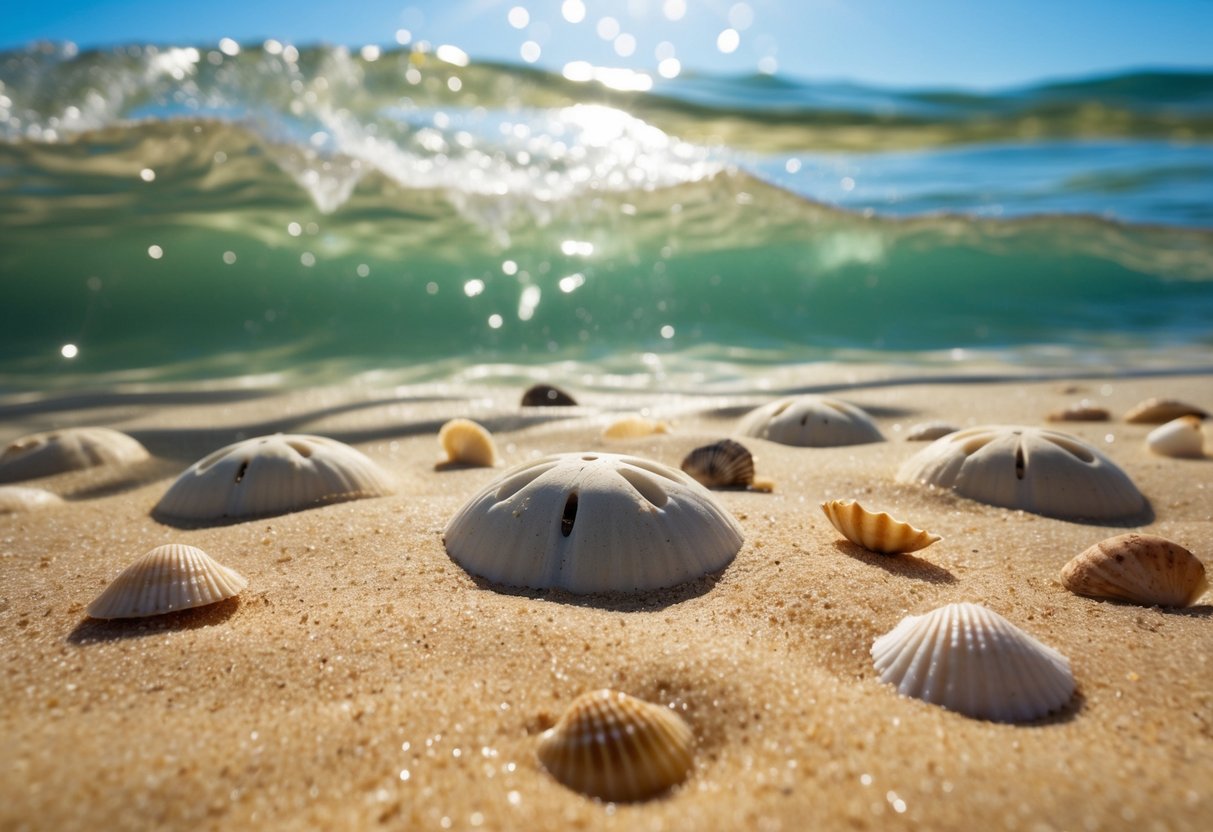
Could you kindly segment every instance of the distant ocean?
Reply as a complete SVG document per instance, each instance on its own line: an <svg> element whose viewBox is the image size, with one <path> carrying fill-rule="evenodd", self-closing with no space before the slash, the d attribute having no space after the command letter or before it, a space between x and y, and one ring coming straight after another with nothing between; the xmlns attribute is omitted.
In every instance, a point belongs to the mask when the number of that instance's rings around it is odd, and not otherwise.
<svg viewBox="0 0 1213 832"><path fill-rule="evenodd" d="M466 62L461 53L385 52L372 61L342 48L299 48L268 42L228 55L215 49L143 45L93 52L46 44L0 55L0 390L55 388L125 379L163 381L255 375L278 379L333 379L382 368L415 380L526 376L540 369L590 385L661 383L687 388L722 378L753 379L772 367L827 361L954 365L970 358L1069 367L1212 365L1213 361L1213 74L1142 72L989 92L891 90L762 76L659 79L618 71L586 82L526 67Z"/></svg>

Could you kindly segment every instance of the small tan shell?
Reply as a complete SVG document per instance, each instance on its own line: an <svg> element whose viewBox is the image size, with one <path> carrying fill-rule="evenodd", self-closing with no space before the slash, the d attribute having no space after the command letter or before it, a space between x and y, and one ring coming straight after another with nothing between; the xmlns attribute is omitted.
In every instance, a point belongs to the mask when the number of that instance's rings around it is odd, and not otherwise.
<svg viewBox="0 0 1213 832"><path fill-rule="evenodd" d="M752 454L745 446L733 440L725 439L712 444L693 449L681 462L681 469L707 488L729 488L748 487L754 482L755 472Z"/></svg>
<svg viewBox="0 0 1213 832"><path fill-rule="evenodd" d="M1195 603L1208 587L1205 566L1188 550L1162 537L1133 533L1107 538L1082 552L1063 567L1061 577L1063 585L1073 593L1091 597L1116 599L1147 605L1182 607Z"/></svg>
<svg viewBox="0 0 1213 832"><path fill-rule="evenodd" d="M21 513L64 504L64 501L58 495L41 489L17 486L0 486L0 515Z"/></svg>
<svg viewBox="0 0 1213 832"><path fill-rule="evenodd" d="M1125 414L1125 421L1131 423L1154 424L1163 424L1183 416L1192 415L1202 419L1206 418L1209 414L1200 408L1178 400L1158 397L1148 399L1140 403Z"/></svg>
<svg viewBox="0 0 1213 832"><path fill-rule="evenodd" d="M545 769L564 785L579 792L611 802L636 801L656 796L685 780L692 767L694 734L684 720L669 708L646 702L617 691L603 689L584 694L576 699L554 727L543 733L539 740L538 757Z"/></svg>
<svg viewBox="0 0 1213 832"><path fill-rule="evenodd" d="M668 422L649 419L637 414L631 414L617 419L608 425L601 434L604 439L629 439L661 434L667 434L671 432L671 427Z"/></svg>
<svg viewBox="0 0 1213 832"><path fill-rule="evenodd" d="M1048 421L1055 422L1084 422L1107 421L1111 418L1108 409L1092 405L1087 399L1076 404L1048 414Z"/></svg>
<svg viewBox="0 0 1213 832"><path fill-rule="evenodd" d="M123 465L143 461L149 457L147 450L135 439L112 429L97 427L65 428L64 429L28 435L14 440L0 451L0 482L18 481L104 465Z"/></svg>
<svg viewBox="0 0 1213 832"><path fill-rule="evenodd" d="M447 456L447 463L453 463L484 467L493 467L499 462L494 440L488 430L475 421L460 418L448 421L439 429L438 440Z"/></svg>
<svg viewBox="0 0 1213 832"><path fill-rule="evenodd" d="M147 617L216 603L235 596L247 586L248 580L231 569L220 564L200 549L182 544L168 544L152 549L125 569L86 609L91 618L108 619Z"/></svg>
<svg viewBox="0 0 1213 832"><path fill-rule="evenodd" d="M854 500L836 500L822 503L822 510L836 529L852 542L867 549L884 554L906 553L920 550L942 539L940 536L918 529L907 523L894 519L888 514L871 512Z"/></svg>
<svg viewBox="0 0 1213 832"><path fill-rule="evenodd" d="M566 392L554 386L545 384L536 384L526 390L521 398L521 406L527 407L536 406L574 406L578 403Z"/></svg>
<svg viewBox="0 0 1213 832"><path fill-rule="evenodd" d="M1192 415L1177 418L1152 430L1146 437L1146 444L1150 451L1158 455L1176 458L1201 458L1204 454L1203 446L1204 442L1200 419Z"/></svg>
<svg viewBox="0 0 1213 832"><path fill-rule="evenodd" d="M905 441L933 441L942 437L958 431L960 428L950 423L939 421L934 421L916 424L908 430L905 437Z"/></svg>

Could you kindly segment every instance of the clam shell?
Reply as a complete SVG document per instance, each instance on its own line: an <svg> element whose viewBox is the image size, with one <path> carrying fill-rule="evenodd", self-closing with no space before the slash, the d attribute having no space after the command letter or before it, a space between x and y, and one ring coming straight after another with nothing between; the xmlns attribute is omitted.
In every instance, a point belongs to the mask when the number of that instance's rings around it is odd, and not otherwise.
<svg viewBox="0 0 1213 832"><path fill-rule="evenodd" d="M247 586L248 580L235 571L217 562L201 549L181 544L168 544L152 549L129 566L87 607L87 614L92 618L111 619L147 617L216 603L235 596Z"/></svg>
<svg viewBox="0 0 1213 832"><path fill-rule="evenodd" d="M394 490L390 476L375 463L354 448L332 439L307 435L277 434L238 442L215 451L183 472L157 504L153 512L162 517L186 520L209 520L263 516L295 511L327 503L388 495Z"/></svg>
<svg viewBox="0 0 1213 832"><path fill-rule="evenodd" d="M902 695L914 697L975 718L1004 722L1032 721L1061 708L1071 700L1075 686L1068 659L1053 648L1048 647L989 609L972 603L956 603L942 607L926 614L904 618L892 631L876 639L870 651L881 681L894 685Z"/></svg>
<svg viewBox="0 0 1213 832"><path fill-rule="evenodd" d="M1205 566L1192 553L1180 545L1161 537L1136 533L1128 533L1106 539L1084 550L1061 569L1061 582L1070 591L1084 596L1122 600L1140 604L1170 607L1184 607L1195 603L1208 588Z"/></svg>
<svg viewBox="0 0 1213 832"><path fill-rule="evenodd" d="M524 392L521 401L521 406L527 407L538 406L575 406L577 403L572 396L555 386L544 384L535 384Z"/></svg>
<svg viewBox="0 0 1213 832"><path fill-rule="evenodd" d="M706 489L680 471L638 457L592 452L556 454L515 467L472 497L445 528L445 546L452 559L467 571L498 584L539 589L560 588L575 593L642 591L674 586L724 568L730 563L744 540L740 527Z"/></svg>
<svg viewBox="0 0 1213 832"><path fill-rule="evenodd" d="M738 431L741 435L758 437L782 444L805 447L832 447L884 441L883 437L868 415L858 407L830 397L807 395L774 401L754 410L742 419Z"/></svg>
<svg viewBox="0 0 1213 832"><path fill-rule="evenodd" d="M1106 421L1110 419L1110 414L1107 409L1092 405L1086 400L1058 411L1051 412L1048 416L1048 421L1056 422L1063 421L1091 422L1096 421Z"/></svg>
<svg viewBox="0 0 1213 832"><path fill-rule="evenodd" d="M62 498L55 494L41 489L16 486L0 486L0 515L21 513L64 504Z"/></svg>
<svg viewBox="0 0 1213 832"><path fill-rule="evenodd" d="M466 419L452 419L441 426L438 436L438 440L447 456L446 462L493 468L498 462L498 457L494 441L490 432L477 422Z"/></svg>
<svg viewBox="0 0 1213 832"><path fill-rule="evenodd" d="M821 503L821 508L834 527L850 541L866 549L884 554L908 553L922 549L942 539L940 536L918 529L883 512L877 513L869 511L857 502L849 500L837 500Z"/></svg>
<svg viewBox="0 0 1213 832"><path fill-rule="evenodd" d="M694 734L684 720L669 708L646 702L617 691L604 689L584 694L574 701L555 726L541 735L536 754L544 768L561 783L574 790L606 801L617 802L645 800L660 794L686 779L692 767Z"/></svg>
<svg viewBox="0 0 1213 832"><path fill-rule="evenodd" d="M1209 413L1198 407L1175 399L1155 397L1145 400L1128 411L1125 416L1125 421L1131 423L1154 424L1162 424L1184 416L1192 415L1200 419L1208 418Z"/></svg>
<svg viewBox="0 0 1213 832"><path fill-rule="evenodd" d="M141 461L150 457L147 451L137 440L112 429L97 427L70 428L27 435L12 441L0 453L0 482L18 481L103 465L123 465Z"/></svg>
<svg viewBox="0 0 1213 832"><path fill-rule="evenodd" d="M1147 501L1124 472L1094 448L1073 436L1048 429L1013 426L981 426L954 433L935 441L905 462L897 474L897 481L951 489L964 496L985 503L1059 518L1107 520L1132 517L1144 510Z"/></svg>
<svg viewBox="0 0 1213 832"><path fill-rule="evenodd" d="M649 419L637 414L631 414L617 419L604 428L601 434L604 439L623 439L636 438L653 435L670 433L671 427L668 422Z"/></svg>
<svg viewBox="0 0 1213 832"><path fill-rule="evenodd" d="M1203 446L1204 440L1200 418L1190 415L1180 417L1154 429L1146 436L1146 444L1150 451L1158 455L1176 458L1201 458L1204 454Z"/></svg>
<svg viewBox="0 0 1213 832"><path fill-rule="evenodd" d="M681 469L707 488L724 488L747 487L754 483L755 471L752 453L741 444L733 440L726 439L694 449L682 460Z"/></svg>
<svg viewBox="0 0 1213 832"><path fill-rule="evenodd" d="M905 441L932 441L960 430L960 428L950 423L939 421L919 423L911 427L905 435Z"/></svg>

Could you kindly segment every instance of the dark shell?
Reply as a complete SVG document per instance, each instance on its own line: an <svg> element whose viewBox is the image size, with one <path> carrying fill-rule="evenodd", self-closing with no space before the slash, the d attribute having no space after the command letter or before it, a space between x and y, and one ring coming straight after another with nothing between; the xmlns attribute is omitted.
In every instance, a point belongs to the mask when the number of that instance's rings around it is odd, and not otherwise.
<svg viewBox="0 0 1213 832"><path fill-rule="evenodd" d="M754 481L754 467L752 454L745 447L736 441L725 439L709 445L697 448L689 453L681 464L682 470L708 488L735 487L746 487Z"/></svg>
<svg viewBox="0 0 1213 832"><path fill-rule="evenodd" d="M1090 422L1107 421L1111 418L1107 409L1091 405L1084 402L1048 414L1048 421L1055 422Z"/></svg>
<svg viewBox="0 0 1213 832"><path fill-rule="evenodd" d="M521 402L522 406L574 406L578 403L568 394L555 386L543 384L536 384L524 392Z"/></svg>

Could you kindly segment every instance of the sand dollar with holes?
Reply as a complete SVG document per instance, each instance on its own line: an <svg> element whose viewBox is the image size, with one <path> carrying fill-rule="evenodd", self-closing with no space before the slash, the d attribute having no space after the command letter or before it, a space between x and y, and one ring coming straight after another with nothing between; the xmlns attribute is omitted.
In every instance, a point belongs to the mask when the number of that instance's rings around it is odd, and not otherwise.
<svg viewBox="0 0 1213 832"><path fill-rule="evenodd" d="M639 457L594 452L555 454L515 467L477 493L450 521L443 536L449 556L469 572L498 584L539 589L560 588L576 593L644 591L675 586L727 567L744 541L740 527L704 487L679 470Z"/></svg>
<svg viewBox="0 0 1213 832"><path fill-rule="evenodd" d="M815 395L804 395L775 401L751 411L740 422L738 431L741 435L761 438L782 444L803 447L832 447L881 442L884 438L875 424L866 412L852 404L830 397Z"/></svg>

